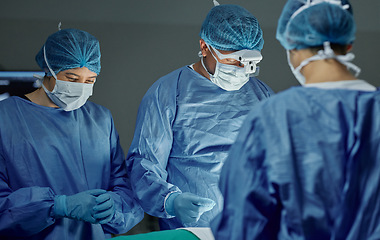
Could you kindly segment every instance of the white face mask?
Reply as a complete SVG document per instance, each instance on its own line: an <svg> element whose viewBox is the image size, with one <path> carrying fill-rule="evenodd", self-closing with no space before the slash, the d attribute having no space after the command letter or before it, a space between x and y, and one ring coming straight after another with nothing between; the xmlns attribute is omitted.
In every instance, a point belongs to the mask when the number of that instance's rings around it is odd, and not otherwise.
<svg viewBox="0 0 380 240"><path fill-rule="evenodd" d="M201 62L203 67L208 73L212 82L221 88L227 91L232 91L239 90L243 85L249 81L251 75L258 75L258 67L256 67L256 64L261 61L262 57L260 52L256 50L242 50L229 54L220 54L217 50L213 48L213 49L220 59L230 58L243 63L245 67L239 67L235 65L224 64L219 62L212 52L210 45L206 44L216 62L215 71L212 75L205 66L202 57Z"/></svg>
<svg viewBox="0 0 380 240"><path fill-rule="evenodd" d="M81 83L58 80L55 74L50 67L47 61L46 56L45 47L44 50L44 55L45 61L51 73L56 80L54 88L52 91L47 90L43 83L42 86L44 90L47 95L55 104L61 108L66 111L71 111L79 108L84 105L93 92L93 84Z"/></svg>
<svg viewBox="0 0 380 240"><path fill-rule="evenodd" d="M243 85L249 81L249 74L246 74L244 68L240 68L236 66L232 65L223 64L216 61L215 71L214 74L209 73L206 67L205 66L202 57L201 61L202 65L204 68L209 74L210 78L211 81L218 86L223 89L227 91L232 91L239 90Z"/></svg>
<svg viewBox="0 0 380 240"><path fill-rule="evenodd" d="M92 94L93 90L93 84L80 83L74 82L64 81L56 79L55 87L51 92L44 87L43 83L42 86L47 95L55 104L61 108L66 111L71 111L79 108L85 104L88 99Z"/></svg>

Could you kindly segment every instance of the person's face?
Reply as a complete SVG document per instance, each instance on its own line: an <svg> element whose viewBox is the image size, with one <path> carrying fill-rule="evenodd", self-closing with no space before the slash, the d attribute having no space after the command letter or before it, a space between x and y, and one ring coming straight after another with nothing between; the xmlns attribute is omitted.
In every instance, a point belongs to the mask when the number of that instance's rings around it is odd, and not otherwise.
<svg viewBox="0 0 380 240"><path fill-rule="evenodd" d="M243 67L245 66L241 62L231 58L219 59L219 58L213 49L209 49L203 39L201 39L200 42L200 46L202 54L204 58L204 63L206 67L211 74L215 73L216 62L215 57L221 64L234 65L239 67ZM220 53L225 54L229 54L237 51L233 51L218 50Z"/></svg>
<svg viewBox="0 0 380 240"><path fill-rule="evenodd" d="M67 81L73 82L90 84L94 84L95 81L97 77L97 74L91 71L86 67L81 67L83 68L75 68L62 71L57 74L56 75L58 80ZM52 91L54 88L56 80L52 75L51 77L49 77L50 81L48 81L48 86L45 85L49 91Z"/></svg>

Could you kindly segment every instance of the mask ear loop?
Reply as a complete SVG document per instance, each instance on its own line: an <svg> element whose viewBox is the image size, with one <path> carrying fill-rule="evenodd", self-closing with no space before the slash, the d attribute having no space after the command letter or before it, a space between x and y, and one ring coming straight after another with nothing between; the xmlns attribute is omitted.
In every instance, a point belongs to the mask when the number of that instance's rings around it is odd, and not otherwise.
<svg viewBox="0 0 380 240"><path fill-rule="evenodd" d="M209 75L211 79L211 77L214 75L212 74L211 74L205 66L203 59L204 57L201 50L200 52L199 50L198 55L198 57L202 58L201 59L201 63L203 67ZM215 59L217 62L217 60L212 53L209 45L206 43L207 48L208 48L212 55Z"/></svg>
<svg viewBox="0 0 380 240"><path fill-rule="evenodd" d="M341 63L341 64L345 65L348 69L352 69L354 72L355 77L358 77L359 73L360 75L361 70L359 67L349 61L352 61L355 57L356 56L352 53L348 53L344 55L335 55L334 51L331 49L330 42L326 42L328 41L324 42L324 51L320 50L319 54L323 54L324 55L328 57L326 58L331 58L335 59Z"/></svg>
<svg viewBox="0 0 380 240"><path fill-rule="evenodd" d="M201 60L201 63L203 67L209 75L210 78L213 76L208 70L205 66L204 64L203 57Z"/></svg>
<svg viewBox="0 0 380 240"><path fill-rule="evenodd" d="M360 74L361 70L359 67L352 63L351 62L354 58L355 57L353 53L349 53L345 55L336 55L332 49L331 50L330 42L325 41L327 42L324 42L324 48L323 50L319 50L317 55L315 55L309 58L304 60L298 67L293 70L298 71L302 70L301 69L312 61L314 61L326 59L335 59L345 66L349 69L352 69L355 73L355 77L356 77Z"/></svg>
<svg viewBox="0 0 380 240"><path fill-rule="evenodd" d="M215 56L211 50L212 47L212 50L214 50L216 55L219 57L217 53L217 50L213 47L206 43L206 45L208 48L211 54L217 62L219 62L217 58Z"/></svg>
<svg viewBox="0 0 380 240"><path fill-rule="evenodd" d="M201 59L201 63L203 67L209 75L211 79L213 77L213 73L212 75L205 66L204 63L203 58L204 58L201 52L201 51L197 54L200 54ZM216 64L220 64L219 62L212 52L210 46L206 43L205 43L211 54L215 60L216 62Z"/></svg>
<svg viewBox="0 0 380 240"><path fill-rule="evenodd" d="M47 60L46 53L45 45L43 49L44 53L44 59L50 72L52 75L56 80L57 81L58 81L57 77L53 70L51 68ZM51 91L47 90L43 83L41 81L41 84L43 88L46 93ZM54 92L56 90L56 86L57 86L56 84L51 92Z"/></svg>
<svg viewBox="0 0 380 240"><path fill-rule="evenodd" d="M57 77L56 74L52 70L48 62L46 56L46 54L45 45L43 50L44 52L44 59L50 72L57 81Z"/></svg>

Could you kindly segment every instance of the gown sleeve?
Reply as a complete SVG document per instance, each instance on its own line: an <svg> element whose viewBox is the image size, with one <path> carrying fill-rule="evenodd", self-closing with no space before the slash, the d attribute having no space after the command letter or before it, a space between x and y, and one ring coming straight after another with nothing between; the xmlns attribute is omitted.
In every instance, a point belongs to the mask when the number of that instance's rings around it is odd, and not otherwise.
<svg viewBox="0 0 380 240"><path fill-rule="evenodd" d="M7 174L6 163L1 151L0 153L0 236L29 236L35 234L55 223L54 217L51 217L51 212L54 202L55 195L51 189L47 187L31 187L21 188L13 192L9 186L9 180ZM0 145L0 152L2 149Z"/></svg>
<svg viewBox="0 0 380 240"><path fill-rule="evenodd" d="M130 174L132 187L145 212L151 215L162 218L167 218L172 217L164 210L164 203L167 196L170 192L180 191L179 188L167 182L167 175L166 167L171 150L173 141L172 124L175 118L176 110L176 83L169 81L169 84L158 81L150 88L144 97L139 107L134 136L127 158L128 170Z"/></svg>
<svg viewBox="0 0 380 240"><path fill-rule="evenodd" d="M127 232L143 219L144 213L134 196L131 187L129 176L128 177L125 161L124 154L119 141L119 136L112 120L112 127L110 139L111 147L111 169L110 182L108 192L112 197L115 203L115 214L111 221L102 225L102 226L106 233L119 234Z"/></svg>

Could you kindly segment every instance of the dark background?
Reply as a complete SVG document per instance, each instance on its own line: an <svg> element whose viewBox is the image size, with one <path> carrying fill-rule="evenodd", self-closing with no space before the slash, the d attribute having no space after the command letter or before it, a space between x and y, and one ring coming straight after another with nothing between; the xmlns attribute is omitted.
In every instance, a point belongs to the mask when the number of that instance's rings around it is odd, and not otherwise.
<svg viewBox="0 0 380 240"><path fill-rule="evenodd" d="M90 100L107 107L111 110L120 136L123 149L126 153L132 140L138 106L144 94L152 83L162 76L180 67L198 61L200 27L209 10L214 6L211 0L83 0L68 0L64 1L48 0L1 0L0 11L0 71L29 70L39 70L34 58L48 36L58 30L58 23L62 21L62 28L77 28L87 31L99 39L102 53L102 69L95 86L94 93ZM238 4L246 8L257 17L263 30L265 43L262 52L264 58L260 65L260 78L277 92L299 84L291 73L286 60L286 53L275 38L277 20L286 1L276 0L219 0L219 4ZM352 3L357 24L357 37L353 50L356 56L354 63L362 68L361 78L379 87L380 83L379 61L380 53L379 47L380 31L380 0L353 0ZM134 228L130 233L146 232L157 229L156 223L148 215L144 221Z"/></svg>

